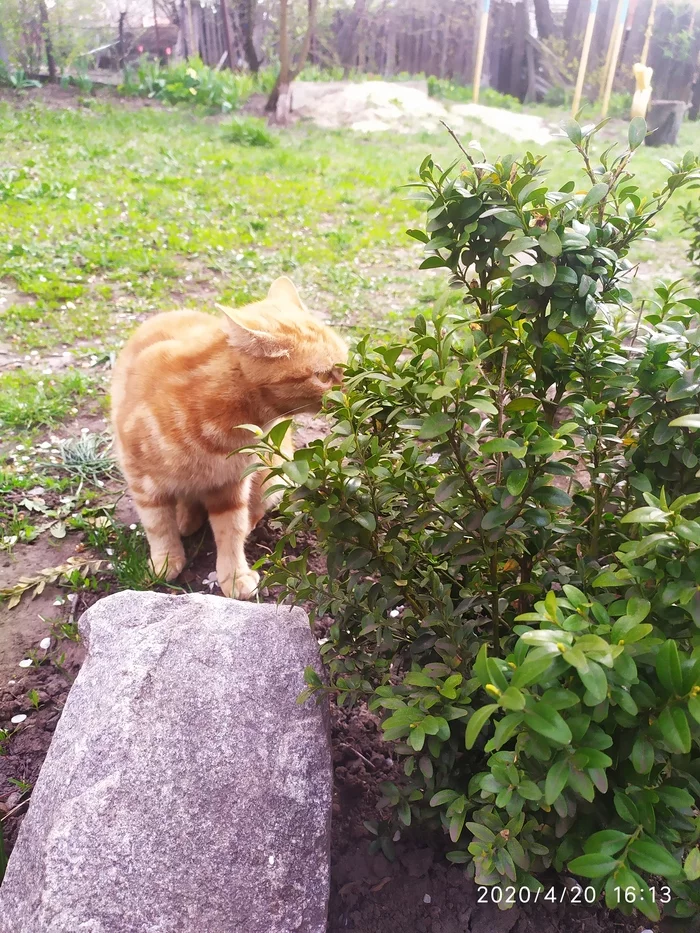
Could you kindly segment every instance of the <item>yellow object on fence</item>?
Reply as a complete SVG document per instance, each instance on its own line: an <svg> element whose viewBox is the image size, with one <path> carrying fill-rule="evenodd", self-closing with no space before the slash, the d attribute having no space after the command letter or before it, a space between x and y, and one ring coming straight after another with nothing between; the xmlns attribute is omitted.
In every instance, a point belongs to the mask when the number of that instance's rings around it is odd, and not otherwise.
<svg viewBox="0 0 700 933"><path fill-rule="evenodd" d="M633 66L634 75L636 82L636 88L633 99L631 109L631 118L640 117L645 117L650 100L652 90L651 81L653 73L653 69L639 62Z"/></svg>

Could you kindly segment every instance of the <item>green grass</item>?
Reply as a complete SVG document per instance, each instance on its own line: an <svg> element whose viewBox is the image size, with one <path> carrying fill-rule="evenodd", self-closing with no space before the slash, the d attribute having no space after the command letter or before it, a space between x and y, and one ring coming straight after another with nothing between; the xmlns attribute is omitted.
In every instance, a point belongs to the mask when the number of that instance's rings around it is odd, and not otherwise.
<svg viewBox="0 0 700 933"><path fill-rule="evenodd" d="M19 369L0 375L0 427L28 429L39 427L50 427L63 421L70 415L77 416L81 402L95 392L90 380L78 371L71 371L63 375L48 376Z"/></svg>
<svg viewBox="0 0 700 933"><path fill-rule="evenodd" d="M407 228L423 224L419 206L407 200L406 184L415 180L417 167L428 152L446 166L461 155L446 132L361 135L300 124L274 135L275 147L254 144L267 140L267 128L247 118L218 120L187 109L135 108L98 100L76 110L51 110L33 103L20 110L0 102L0 280L17 294L0 315L0 340L20 359L33 352L31 371L11 370L0 377L0 425L18 441L39 442L43 431L74 420L105 391L109 370L101 366L144 318L159 311L188 306L214 312L216 303L243 303L262 296L273 278L283 273L294 277L306 302L355 334L400 332L417 311L428 310L445 287L443 274L418 271L422 248L404 235ZM685 244L674 208L660 217L653 239L639 247L632 258L647 262L632 290L646 296L659 280L676 278L686 270ZM56 480L57 465L25 464L8 456L0 466L2 486L13 502L2 515L6 536L29 537L38 520L19 507L24 491ZM633 163L642 192L658 187L666 174L658 159L675 157L700 143L700 127L685 123L678 147L638 151ZM547 146L547 162L555 184L575 176L586 187L576 156L564 140ZM476 123L471 131L489 158L538 146L521 144ZM45 361L70 350L81 369L45 375ZM625 140L626 124L616 120L605 129L601 145ZM124 578L140 577L143 554L125 562ZM60 480L64 491L79 487L81 470ZM538 111L553 123L567 115L549 108Z"/></svg>

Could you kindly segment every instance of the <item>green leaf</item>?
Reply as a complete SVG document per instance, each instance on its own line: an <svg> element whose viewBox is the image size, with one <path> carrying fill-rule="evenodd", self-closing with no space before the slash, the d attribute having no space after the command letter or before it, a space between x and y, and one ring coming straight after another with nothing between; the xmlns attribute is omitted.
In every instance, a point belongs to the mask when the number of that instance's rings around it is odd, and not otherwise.
<svg viewBox="0 0 700 933"><path fill-rule="evenodd" d="M511 256L519 252L535 247L539 241L536 238L524 235L522 236L517 236L510 241L503 249L503 256Z"/></svg>
<svg viewBox="0 0 700 933"><path fill-rule="evenodd" d="M447 261L438 256L430 256L419 265L419 270L422 270L438 268L444 268L448 266Z"/></svg>
<svg viewBox="0 0 700 933"><path fill-rule="evenodd" d="M553 262L548 260L542 263L537 263L531 267L532 274L536 282L543 287L548 287L553 283L556 275L556 266Z"/></svg>
<svg viewBox="0 0 700 933"><path fill-rule="evenodd" d="M538 681L551 665L553 660L551 656L539 657L541 658L532 659L528 658L515 670L511 679L511 686L518 687L524 687L534 682Z"/></svg>
<svg viewBox="0 0 700 933"><path fill-rule="evenodd" d="M369 512L362 512L354 516L354 520L362 527L370 532L374 532L376 529L376 520L374 515Z"/></svg>
<svg viewBox="0 0 700 933"><path fill-rule="evenodd" d="M655 507L641 507L631 511L622 517L621 522L626 523L652 524L659 523L664 523L670 518L670 513Z"/></svg>
<svg viewBox="0 0 700 933"><path fill-rule="evenodd" d="M691 747L691 737L687 719L684 710L679 707L670 708L666 707L659 716L657 723L664 742L676 753L687 754Z"/></svg>
<svg viewBox="0 0 700 933"><path fill-rule="evenodd" d="M562 129L574 145L579 145L583 139L581 127L577 121L572 119L562 122Z"/></svg>
<svg viewBox="0 0 700 933"><path fill-rule="evenodd" d="M421 242L426 243L429 241L429 237L424 231L417 229L409 229L405 231L407 235Z"/></svg>
<svg viewBox="0 0 700 933"><path fill-rule="evenodd" d="M286 475L297 485L302 486L308 478L310 473L310 466L308 461L304 460L295 460L291 461L285 461L282 465L282 472Z"/></svg>
<svg viewBox="0 0 700 933"><path fill-rule="evenodd" d="M404 678L403 683L407 685L414 686L434 688L436 685L435 680L426 674L415 671L406 674Z"/></svg>
<svg viewBox="0 0 700 933"><path fill-rule="evenodd" d="M514 506L504 510L500 506L496 506L488 511L484 516L481 523L482 530L490 530L504 525L517 514L517 507Z"/></svg>
<svg viewBox="0 0 700 933"><path fill-rule="evenodd" d="M668 638L658 650L656 658L656 674L664 687L669 693L679 696L683 694L683 678L679 654L675 640Z"/></svg>
<svg viewBox="0 0 700 933"><path fill-rule="evenodd" d="M551 741L567 746L572 740L571 731L562 716L555 710L541 702L532 710L526 710L524 714L524 720L527 726Z"/></svg>
<svg viewBox="0 0 700 933"><path fill-rule="evenodd" d="M614 796L614 805L617 812L623 821L630 823L636 826L640 821L639 815L636 804L629 796L618 791Z"/></svg>
<svg viewBox="0 0 700 933"><path fill-rule="evenodd" d="M609 856L617 854L627 843L630 838L629 834L617 830L609 829L597 832L588 838L584 844L583 849L586 854L592 854L596 853Z"/></svg>
<svg viewBox="0 0 700 933"><path fill-rule="evenodd" d="M445 434L454 426L454 419L450 415L441 412L430 414L424 421L418 436L422 440L434 439Z"/></svg>
<svg viewBox="0 0 700 933"><path fill-rule="evenodd" d="M445 789L435 794L430 800L430 806L435 807L440 806L446 803L450 804L460 796L460 794L453 790L449 789Z"/></svg>
<svg viewBox="0 0 700 933"><path fill-rule="evenodd" d="M510 471L506 478L506 487L509 493L514 496L519 496L527 484L529 475L527 469L521 468Z"/></svg>
<svg viewBox="0 0 700 933"><path fill-rule="evenodd" d="M550 229L539 238L539 247L548 255L554 257L558 257L562 252L562 243L560 238L556 232Z"/></svg>
<svg viewBox="0 0 700 933"><path fill-rule="evenodd" d="M535 456L546 456L566 446L566 441L552 437L545 437L530 446L529 453Z"/></svg>
<svg viewBox="0 0 700 933"><path fill-rule="evenodd" d="M638 839L628 848L628 855L633 864L653 875L659 875L666 878L676 878L682 874L682 866L663 846L647 839Z"/></svg>
<svg viewBox="0 0 700 933"><path fill-rule="evenodd" d="M456 475L454 476L449 476L439 484L435 491L434 498L436 503L441 503L453 497L459 490L464 482L461 476Z"/></svg>
<svg viewBox="0 0 700 933"><path fill-rule="evenodd" d="M681 416L668 423L670 427L687 427L693 429L700 429L700 413L695 414L690 414Z"/></svg>
<svg viewBox="0 0 700 933"><path fill-rule="evenodd" d="M618 860L606 855L598 854L587 854L577 857L568 863L568 870L574 874L589 878L599 878L610 874L618 867Z"/></svg>
<svg viewBox="0 0 700 933"><path fill-rule="evenodd" d="M596 705L604 701L607 697L608 685L607 677L601 665L595 661L588 659L588 670L577 669L578 675L590 696L590 701L583 700L589 705Z"/></svg>
<svg viewBox="0 0 700 933"><path fill-rule="evenodd" d="M488 455L495 453L508 452L512 452L516 457L524 455L526 448L520 443L511 438L496 438L487 441L481 445L481 452Z"/></svg>
<svg viewBox="0 0 700 933"><path fill-rule="evenodd" d="M545 785L545 803L551 806L558 798L566 786L568 781L570 769L568 758L560 758L548 769Z"/></svg>
<svg viewBox="0 0 700 933"><path fill-rule="evenodd" d="M498 709L498 704L489 704L475 711L467 724L465 732L465 748L471 749L484 726L487 723L494 711Z"/></svg>
<svg viewBox="0 0 700 933"><path fill-rule="evenodd" d="M684 871L688 881L693 881L700 878L700 848L696 847L691 849L686 858L684 865Z"/></svg>
<svg viewBox="0 0 700 933"><path fill-rule="evenodd" d="M628 140L630 149L635 150L643 143L647 132L647 125L644 117L635 117L630 123L628 131Z"/></svg>
<svg viewBox="0 0 700 933"><path fill-rule="evenodd" d="M504 691L499 699L500 705L509 710L514 710L516 711L524 709L525 705L525 698L521 691L515 687L511 686Z"/></svg>
<svg viewBox="0 0 700 933"><path fill-rule="evenodd" d="M700 524L696 521L691 521L681 520L674 526L673 531L680 537L691 542L692 544L700 545Z"/></svg>
<svg viewBox="0 0 700 933"><path fill-rule="evenodd" d="M569 495L557 487L549 485L538 487L532 494L535 499L547 507L556 508L569 508L574 503Z"/></svg>
<svg viewBox="0 0 700 933"><path fill-rule="evenodd" d="M419 725L410 730L407 741L410 746L416 751L422 750L425 741L426 731Z"/></svg>
<svg viewBox="0 0 700 933"><path fill-rule="evenodd" d="M688 699L688 710L691 715L696 721L696 722L700 723L700 696L693 696Z"/></svg>
<svg viewBox="0 0 700 933"><path fill-rule="evenodd" d="M634 769L638 774L645 775L649 773L654 761L654 748L650 741L644 736L640 735L636 740L632 749L631 755L631 759Z"/></svg>
<svg viewBox="0 0 700 933"><path fill-rule="evenodd" d="M581 205L581 209L584 210L594 206L604 199L608 193L609 188L607 184L600 183L593 186L586 195Z"/></svg>

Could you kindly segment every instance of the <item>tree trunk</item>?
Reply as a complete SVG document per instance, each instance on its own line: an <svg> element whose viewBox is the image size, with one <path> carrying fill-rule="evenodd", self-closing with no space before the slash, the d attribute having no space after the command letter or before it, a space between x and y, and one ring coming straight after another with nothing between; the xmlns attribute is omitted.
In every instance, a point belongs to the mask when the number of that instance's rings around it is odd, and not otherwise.
<svg viewBox="0 0 700 933"><path fill-rule="evenodd" d="M243 51L248 67L252 73L257 74L261 65L261 59L258 55L255 45L254 38L254 34L256 19L257 0L243 0L237 5L238 21L242 38Z"/></svg>
<svg viewBox="0 0 700 933"><path fill-rule="evenodd" d="M50 83L55 83L57 78L57 68L53 50L53 46L50 29L48 11L45 0L40 0L39 7L42 36L44 42L48 71Z"/></svg>
<svg viewBox="0 0 700 933"><path fill-rule="evenodd" d="M124 30L124 26L126 18L126 12L120 12L119 19L119 63L121 69L125 70L125 51Z"/></svg>
<svg viewBox="0 0 700 933"><path fill-rule="evenodd" d="M384 68L384 76L389 77L394 75L396 67L396 14L394 10L388 10L387 13L385 44L386 42L386 54Z"/></svg>
<svg viewBox="0 0 700 933"><path fill-rule="evenodd" d="M538 35L539 39L546 39L553 35L556 35L558 31L550 9L549 0L534 0L535 17Z"/></svg>
<svg viewBox="0 0 700 933"><path fill-rule="evenodd" d="M308 17L307 30L297 57L293 66L291 64L288 35L288 0L280 0L280 71L276 82L265 109L270 115L270 122L285 126L289 121L291 110L291 85L303 69L307 60L316 25L316 17L318 0L308 0Z"/></svg>
<svg viewBox="0 0 700 933"><path fill-rule="evenodd" d="M227 55L228 59L228 66L230 70L234 69L236 65L234 52L234 48L232 31L228 8L227 0L221 0L221 13L224 29Z"/></svg>

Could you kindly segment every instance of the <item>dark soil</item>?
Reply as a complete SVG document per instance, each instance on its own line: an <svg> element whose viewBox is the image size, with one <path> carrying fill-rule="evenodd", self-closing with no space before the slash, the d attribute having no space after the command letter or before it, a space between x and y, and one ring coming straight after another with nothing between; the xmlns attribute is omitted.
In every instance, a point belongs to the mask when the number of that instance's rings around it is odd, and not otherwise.
<svg viewBox="0 0 700 933"><path fill-rule="evenodd" d="M463 870L445 861L438 846L432 849L409 834L395 841L395 859L392 863L382 854L370 854L369 847L374 837L364 824L378 819L376 807L382 781L400 779L401 769L382 740L379 720L364 707L349 710L332 706L332 735L335 784L333 809L331 897L327 933L501 933L639 933L650 925L645 920L624 918L596 905L572 904L563 884L572 879L551 879L558 902L515 907L505 912L481 894ZM40 665L24 669L13 667L17 674L7 686L0 687L0 728L11 733L3 740L0 731L0 814L7 850L11 850L67 695L85 654L81 643L54 635L49 652L36 651ZM213 541L206 535L189 570L191 587L198 590L213 566ZM251 535L249 555L252 560L273 547L278 536L267 520ZM71 603L70 615L75 619L104 593L80 593ZM16 727L10 719L21 712L28 718ZM34 709L26 696L34 689L38 709ZM324 635L328 620L317 623L317 635ZM672 930L694 930L690 924L681 924Z"/></svg>

